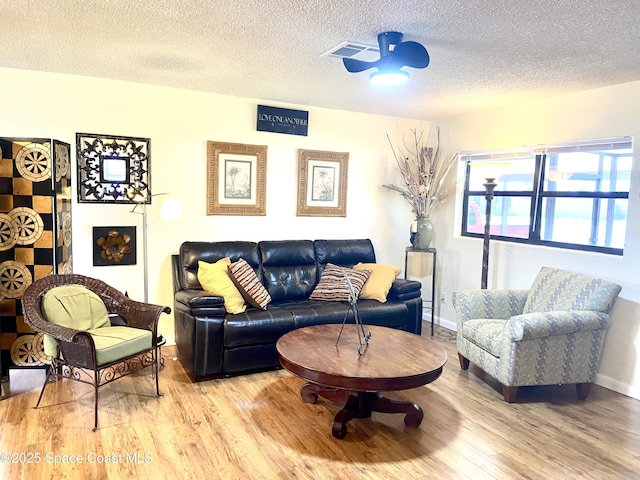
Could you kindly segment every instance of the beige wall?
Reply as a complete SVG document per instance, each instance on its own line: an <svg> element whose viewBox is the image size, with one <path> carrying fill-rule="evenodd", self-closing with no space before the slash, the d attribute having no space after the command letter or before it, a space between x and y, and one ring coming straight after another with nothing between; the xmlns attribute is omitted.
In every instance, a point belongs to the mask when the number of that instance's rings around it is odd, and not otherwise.
<svg viewBox="0 0 640 480"><path fill-rule="evenodd" d="M291 105L278 105L269 102L93 78L6 69L0 69L0 135L7 137L49 137L75 144L75 132L151 138L152 193L167 192L182 202L184 217L178 221L164 221L158 216L160 199L155 198L148 209L149 301L173 306L170 257L185 240L245 240L343 238L372 238L379 261L403 265L411 215L410 210L400 197L380 188L394 174L386 136L425 126L410 120ZM74 272L100 278L137 299L143 299L141 215L130 214L131 206L73 203L73 248ZM206 216L206 140L268 145L266 206L266 217ZM298 149L349 152L347 218L296 216ZM92 226L138 226L138 264L133 266L92 267ZM309 135L305 137L256 131L256 112L258 103L309 110ZM163 316L160 331L170 339L173 335L173 318ZM72 148L72 167L75 180L75 148Z"/></svg>
<svg viewBox="0 0 640 480"><path fill-rule="evenodd" d="M617 256L495 241L491 243L490 257L489 288L528 288L541 266L551 266L586 273L622 284L622 291L612 313L612 325L607 336L597 382L612 389L640 398L640 284L638 272L640 265L640 161L640 81L552 98L545 100L445 119L439 122L447 133L450 147L458 151L498 149L629 135L635 137L633 172L628 212L628 224L624 255ZM482 246L482 240L460 237L460 196L458 202L449 204L436 215L435 221L438 232L436 244L440 258L441 278L440 288L450 297L451 292L460 289L476 288L480 285ZM455 315L451 303L440 304L439 316L444 325L455 325Z"/></svg>
<svg viewBox="0 0 640 480"><path fill-rule="evenodd" d="M382 189L381 184L397 181L385 134L398 138L411 128L429 129L426 122L293 105L280 105L263 101L91 78L6 69L0 69L0 135L8 137L52 137L75 145L75 132L151 137L152 189L182 200L184 219L166 222L158 217L159 200L149 206L149 272L151 301L173 306L169 258L184 240L235 240L341 238L372 238L380 261L403 266L408 227L412 219L409 207L400 197ZM481 150L626 135L640 136L640 81L622 85L548 99L531 104L474 113L436 121L443 127L442 138L448 151ZM640 398L640 369L638 357L640 312L640 236L639 165L635 162L629 206L629 224L624 257L496 242L491 245L490 287L527 288L543 264L592 274L623 284L621 296L615 307L598 378L603 386ZM206 216L206 140L268 145L267 217L230 217ZM297 152L298 148L350 152L347 218L296 218ZM436 309L444 326L455 326L455 316L450 303L452 291L480 286L481 240L459 237L459 202L451 201L434 213L435 245L438 249L438 290L447 294L447 301ZM138 248L141 249L140 216L132 214L126 205L73 204L74 271L102 279L142 300L143 265L93 268L91 257L92 226L138 226ZM309 137L256 132L255 128L257 103L309 110ZM166 317L160 329L168 338L173 336L172 317ZM71 163L75 176L75 153Z"/></svg>

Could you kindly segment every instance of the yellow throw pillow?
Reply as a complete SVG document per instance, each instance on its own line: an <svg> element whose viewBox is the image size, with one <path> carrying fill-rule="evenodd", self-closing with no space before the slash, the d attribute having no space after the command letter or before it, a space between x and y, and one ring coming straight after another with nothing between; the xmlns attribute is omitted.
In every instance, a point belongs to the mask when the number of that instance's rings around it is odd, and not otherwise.
<svg viewBox="0 0 640 480"><path fill-rule="evenodd" d="M204 290L215 295L223 297L224 301L225 310L229 313L235 314L245 312L246 306L242 296L230 278L228 272L228 267L230 264L230 258L226 257L213 264L201 261L198 262L198 268L197 277Z"/></svg>
<svg viewBox="0 0 640 480"><path fill-rule="evenodd" d="M387 301L387 295L395 279L400 274L401 269L393 265L387 264L365 263L359 263L352 267L356 270L370 270L371 274L365 284L360 294L359 298L364 299L372 299L383 303Z"/></svg>

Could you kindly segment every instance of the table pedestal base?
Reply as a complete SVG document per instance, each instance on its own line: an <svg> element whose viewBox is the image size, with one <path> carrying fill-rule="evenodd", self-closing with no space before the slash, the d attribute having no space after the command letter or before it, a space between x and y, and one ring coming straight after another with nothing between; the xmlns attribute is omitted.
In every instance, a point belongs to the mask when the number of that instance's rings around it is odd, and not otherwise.
<svg viewBox="0 0 640 480"><path fill-rule="evenodd" d="M345 402L345 406L335 415L332 430L333 437L343 439L347 433L347 422L354 418L369 418L373 411L385 413L405 413L404 424L409 427L419 427L424 415L422 409L415 403L391 400L378 392L366 392L327 388L311 383L307 383L300 389L301 397L307 403L315 403L319 395L337 404Z"/></svg>

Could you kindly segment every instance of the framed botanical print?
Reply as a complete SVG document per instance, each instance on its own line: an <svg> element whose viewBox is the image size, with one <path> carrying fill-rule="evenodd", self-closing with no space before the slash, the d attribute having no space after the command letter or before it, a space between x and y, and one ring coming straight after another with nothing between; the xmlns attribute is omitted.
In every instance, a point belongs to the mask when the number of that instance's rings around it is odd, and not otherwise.
<svg viewBox="0 0 640 480"><path fill-rule="evenodd" d="M266 215L266 176L267 146L239 144L207 141L207 215L233 215L262 216Z"/></svg>
<svg viewBox="0 0 640 480"><path fill-rule="evenodd" d="M349 153L344 153L309 150L299 150L298 167L298 191L297 216L327 216L346 217L347 178Z"/></svg>

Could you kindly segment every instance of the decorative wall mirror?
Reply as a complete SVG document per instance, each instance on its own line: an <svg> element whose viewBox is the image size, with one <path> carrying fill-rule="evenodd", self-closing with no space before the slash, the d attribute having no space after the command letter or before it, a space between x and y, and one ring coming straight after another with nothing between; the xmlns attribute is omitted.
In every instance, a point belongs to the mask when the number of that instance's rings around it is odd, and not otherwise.
<svg viewBox="0 0 640 480"><path fill-rule="evenodd" d="M78 203L92 203L92 202L133 204L138 203L151 204L150 175L150 161L149 157L150 139L118 136L77 133L76 138L77 155Z"/></svg>

